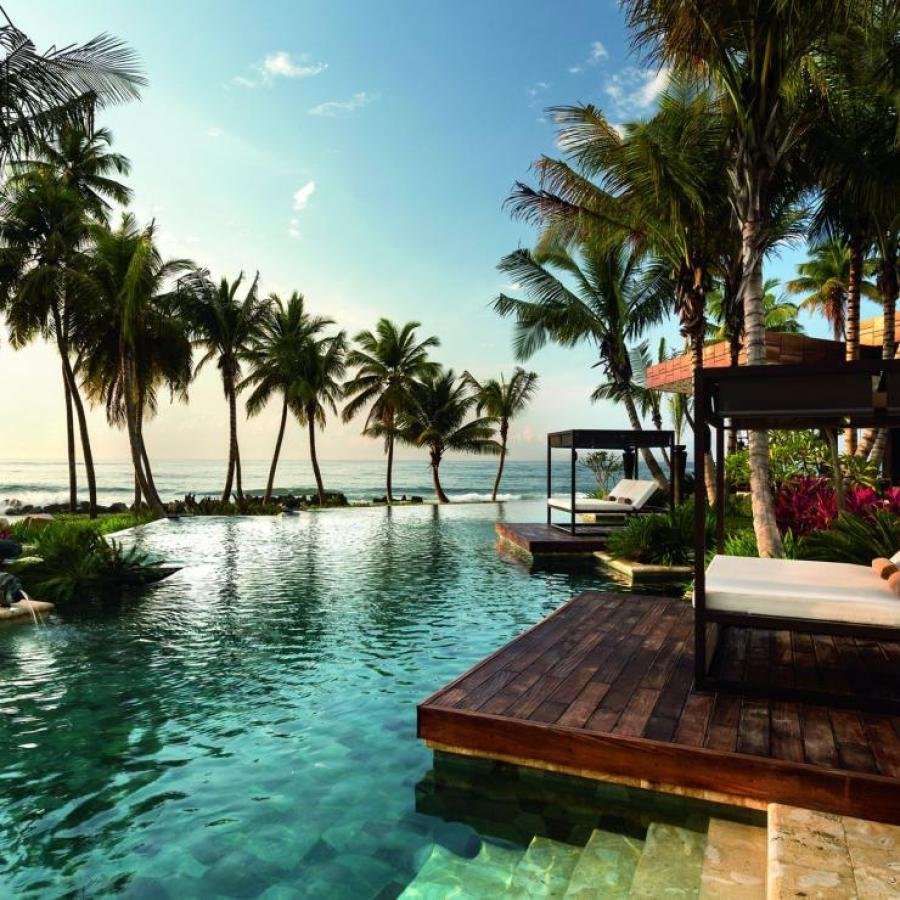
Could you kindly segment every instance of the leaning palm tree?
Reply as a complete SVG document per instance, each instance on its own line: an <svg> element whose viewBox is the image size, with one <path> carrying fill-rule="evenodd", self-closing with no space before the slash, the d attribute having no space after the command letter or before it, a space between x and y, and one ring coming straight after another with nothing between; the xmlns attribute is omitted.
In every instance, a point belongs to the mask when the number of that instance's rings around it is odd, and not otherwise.
<svg viewBox="0 0 900 900"><path fill-rule="evenodd" d="M846 334L848 291L851 267L851 248L841 239L832 238L810 248L808 260L797 265L798 277L787 282L785 286L788 294L803 295L799 307L822 314L831 327L835 341L844 341ZM873 283L862 278L857 286L861 296L876 300L878 293Z"/></svg>
<svg viewBox="0 0 900 900"><path fill-rule="evenodd" d="M346 365L357 370L344 387L345 395L350 398L342 413L343 422L350 422L364 407L369 406L363 429L364 434L384 438L387 461L386 484L386 502L392 504L392 477L397 411L404 403L410 386L415 379L425 377L437 371L438 365L428 359L428 350L439 345L438 337L431 336L419 341L415 332L422 324L411 320L400 327L386 318L381 318L373 331L361 331L354 339L356 346L347 353Z"/></svg>
<svg viewBox="0 0 900 900"><path fill-rule="evenodd" d="M5 23L0 26L0 166L22 154L31 152L62 126L92 119L95 110L107 105L139 98L140 87L146 83L133 50L125 43L107 34L102 34L82 44L73 44L60 48L52 47L41 54L30 38L13 24L0 8Z"/></svg>
<svg viewBox="0 0 900 900"><path fill-rule="evenodd" d="M316 444L316 426L324 430L327 411L337 414L337 404L344 394L343 381L346 370L347 339L344 330L333 335L308 339L302 346L300 375L295 388L300 409L299 419L308 429L311 464L316 482L319 505L324 506L326 501L324 484L319 465Z"/></svg>
<svg viewBox="0 0 900 900"><path fill-rule="evenodd" d="M266 504L271 498L289 411L300 420L306 415L301 400L301 388L306 353L311 342L316 340L324 329L333 324L333 320L318 316L312 316L306 311L303 295L294 291L286 303L276 294L271 294L267 299L265 316L246 356L250 372L239 386L239 390L250 389L250 394L246 402L247 415L251 417L258 415L273 396L281 394L281 417L264 497Z"/></svg>
<svg viewBox="0 0 900 900"><path fill-rule="evenodd" d="M605 376L605 383L594 394L594 400L603 397L622 403L633 430L641 430L629 343L635 340L650 326L661 323L665 319L666 307L657 291L645 292L639 266L633 255L623 245L609 249L593 244L582 247L580 262L562 247L546 247L537 255L522 248L506 256L497 267L522 288L528 299L513 298L502 294L494 301L493 309L501 315L513 318L516 325L514 348L517 358L527 361L550 340L566 348L586 344L593 345L598 357L596 364ZM661 486L668 485L659 463L648 448L642 448L642 454L651 473ZM562 278L570 279L574 287L569 288Z"/></svg>
<svg viewBox="0 0 900 900"><path fill-rule="evenodd" d="M217 285L210 280L207 272L199 271L183 281L185 294L188 299L188 317L191 321L194 344L205 351L195 367L195 375L214 360L221 376L223 389L229 412L229 453L226 479L221 500L228 501L231 497L233 483L238 498L243 499L242 479L237 427L237 395L242 373L242 362L250 351L259 334L266 312L258 297L258 273L254 278L242 301L237 296L244 279L242 272L231 283L224 276Z"/></svg>
<svg viewBox="0 0 900 900"><path fill-rule="evenodd" d="M500 439L500 451L498 467L492 491L491 502L496 501L506 459L509 428L510 422L526 408L536 393L538 382L538 373L527 371L521 367L516 367L508 382L501 372L499 379L489 379L481 383L467 371L463 373L463 378L474 393L476 400L476 413L497 422Z"/></svg>
<svg viewBox="0 0 900 900"><path fill-rule="evenodd" d="M742 244L742 273L741 294L744 310L744 337L748 365L765 364L762 264L772 208L772 192L779 179L789 171L821 111L814 81L807 77L815 54L825 48L830 36L842 31L851 15L852 5L841 0L807 0L801 3L766 0L625 0L626 15L638 46L648 49L658 63L708 80L720 94L731 125L730 198L738 220ZM774 499L771 492L767 433L750 433L750 480L755 532L761 556L782 556L783 548L774 513Z"/></svg>
<svg viewBox="0 0 900 900"><path fill-rule="evenodd" d="M179 318L180 303L178 278L194 268L190 260L163 260L155 241L155 226L139 227L131 214L125 214L115 231L97 223L91 227L92 250L86 274L81 286L88 300L74 327L84 360L84 379L91 396L105 404L109 421L126 425L137 491L157 516L166 512L155 486L143 433L143 421L147 412L155 409L157 389L164 384L184 395L191 376L191 350L186 322Z"/></svg>
<svg viewBox="0 0 900 900"><path fill-rule="evenodd" d="M500 447L493 437L494 420L489 417L468 418L478 400L469 390L465 380L457 377L452 369L434 372L411 384L407 400L398 417L398 434L401 440L413 446L428 449L435 493L439 503L449 503L440 481L440 465L447 451L475 454L500 453Z"/></svg>

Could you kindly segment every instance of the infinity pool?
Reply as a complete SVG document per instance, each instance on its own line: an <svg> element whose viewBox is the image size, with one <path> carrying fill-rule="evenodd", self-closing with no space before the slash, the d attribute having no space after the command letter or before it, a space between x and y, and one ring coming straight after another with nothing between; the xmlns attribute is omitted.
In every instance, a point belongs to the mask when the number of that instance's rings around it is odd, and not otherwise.
<svg viewBox="0 0 900 900"><path fill-rule="evenodd" d="M135 539L144 548L186 568L119 611L64 613L44 626L0 631L0 894L166 897L390 897L403 890L436 842L468 856L478 850L479 834L471 824L417 808L416 796L429 782L432 756L415 738L415 703L580 590L604 586L597 572L535 573L497 552L492 528L499 515L522 522L540 511L525 504L336 511L285 518L199 519L154 523Z"/></svg>

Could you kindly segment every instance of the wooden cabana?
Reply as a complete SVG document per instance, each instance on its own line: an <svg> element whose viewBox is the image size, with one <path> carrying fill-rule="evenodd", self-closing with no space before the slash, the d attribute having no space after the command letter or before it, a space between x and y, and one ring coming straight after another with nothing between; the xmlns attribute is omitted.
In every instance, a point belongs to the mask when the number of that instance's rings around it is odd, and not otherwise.
<svg viewBox="0 0 900 900"><path fill-rule="evenodd" d="M596 502L590 509L584 502L580 506L576 490L576 468L579 450L621 450L628 461L633 460L633 469L629 472L629 465L625 465L625 478L635 481L639 480L640 471L639 450L656 448L667 450L670 473L669 480L670 503L674 504L677 466L675 436L672 430L616 430L573 429L564 431L549 433L547 439L547 525L564 529L574 536L578 528L587 529L602 527L595 524L578 523L577 518L580 513L596 514L601 512ZM570 480L565 507L553 504L552 483L552 458L554 450L567 450L570 456ZM569 522L565 525L552 522L552 513L555 508L569 514ZM622 503L614 515L621 518L639 511L637 507L632 508Z"/></svg>
<svg viewBox="0 0 900 900"><path fill-rule="evenodd" d="M729 627L834 636L886 642L900 642L900 600L865 567L833 563L724 557L724 502L717 503L715 546L718 554L706 569L706 493L704 487L705 454L710 448L710 426L714 432L717 459L723 460L724 432L729 428L752 430L787 429L832 429L900 426L900 360L865 361L817 366L759 366L700 370L695 377L695 584L694 588L695 684L697 690L752 691L754 686L722 675L723 669L712 664L722 630ZM815 702L855 702L864 706L872 698L851 688L839 697L821 685L771 684L760 692L770 697ZM888 705L900 712L900 671L888 676L889 698L882 693L873 705L881 711ZM724 498L724 466L717 466L717 497Z"/></svg>

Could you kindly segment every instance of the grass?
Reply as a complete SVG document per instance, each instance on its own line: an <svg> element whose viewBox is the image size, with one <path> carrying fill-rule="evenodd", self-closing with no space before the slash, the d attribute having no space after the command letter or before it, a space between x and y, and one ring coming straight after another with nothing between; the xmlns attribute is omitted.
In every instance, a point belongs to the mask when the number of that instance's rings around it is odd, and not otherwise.
<svg viewBox="0 0 900 900"><path fill-rule="evenodd" d="M127 512L102 514L93 520L84 514L63 513L54 515L51 521L51 526L62 525L103 536L153 521L155 516L148 512L139 513ZM10 531L12 538L26 544L35 543L40 533L50 526L43 524L30 524L24 519L11 524Z"/></svg>

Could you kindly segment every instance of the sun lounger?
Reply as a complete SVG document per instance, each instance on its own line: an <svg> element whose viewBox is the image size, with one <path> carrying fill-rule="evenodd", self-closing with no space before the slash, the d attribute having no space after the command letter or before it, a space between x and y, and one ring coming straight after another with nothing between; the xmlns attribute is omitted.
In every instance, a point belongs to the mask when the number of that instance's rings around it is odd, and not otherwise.
<svg viewBox="0 0 900 900"><path fill-rule="evenodd" d="M798 626L803 623L830 622L893 628L900 628L900 601L884 580L874 575L870 567L843 563L778 559L752 558L716 555L706 572L706 607L707 611L797 620Z"/></svg>
<svg viewBox="0 0 900 900"><path fill-rule="evenodd" d="M574 498L574 507L572 496L552 496L547 498L547 523L574 534L577 528L588 529L593 533L608 533L624 526L629 516L639 514L647 509L647 505L660 488L654 480L622 479L610 492L608 499ZM569 514L569 522L565 524L553 523L551 519L551 513L555 509ZM589 514L595 517L593 522L580 523L576 522L576 515Z"/></svg>

